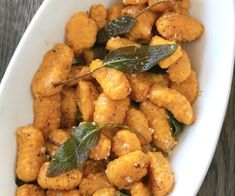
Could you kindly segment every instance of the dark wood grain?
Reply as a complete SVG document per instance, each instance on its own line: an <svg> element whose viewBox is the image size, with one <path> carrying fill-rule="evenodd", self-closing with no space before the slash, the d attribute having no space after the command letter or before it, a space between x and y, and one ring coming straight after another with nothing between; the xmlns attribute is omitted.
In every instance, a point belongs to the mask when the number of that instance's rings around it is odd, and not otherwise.
<svg viewBox="0 0 235 196"><path fill-rule="evenodd" d="M230 100L223 128L219 142L216 151L215 155L207 175L203 184L198 194L200 196L235 196L235 109L235 79L234 77ZM0 0L0 81L6 68L13 53L28 24L39 7L43 0Z"/></svg>

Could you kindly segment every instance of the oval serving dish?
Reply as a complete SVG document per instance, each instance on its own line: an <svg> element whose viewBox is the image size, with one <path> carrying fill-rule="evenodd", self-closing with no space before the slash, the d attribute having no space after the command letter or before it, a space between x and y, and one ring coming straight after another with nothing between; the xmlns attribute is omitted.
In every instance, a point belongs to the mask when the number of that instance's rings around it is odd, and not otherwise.
<svg viewBox="0 0 235 196"><path fill-rule="evenodd" d="M187 128L179 137L179 143L170 156L171 161L175 175L175 187L171 195L176 196L191 196L196 194L205 176L213 156L223 123L230 91L233 71L234 51L234 4L233 0L222 1L204 0L191 0L191 15L199 19L205 25L205 31L203 37L199 40L190 45L188 51L192 60L193 68L197 71L199 78L201 94L195 105L196 114L198 118L195 124ZM63 42L64 38L65 25L71 16L78 10L88 10L91 4L100 2L107 6L120 1L88 0L82 2L77 0L45 0L30 24L14 54L3 79L0 86L0 155L1 159L0 170L0 195L15 195L15 173L16 143L15 132L17 127L23 125L29 124L33 121L32 98L30 86L33 76L37 70L42 60L43 54L51 48L56 43Z"/></svg>

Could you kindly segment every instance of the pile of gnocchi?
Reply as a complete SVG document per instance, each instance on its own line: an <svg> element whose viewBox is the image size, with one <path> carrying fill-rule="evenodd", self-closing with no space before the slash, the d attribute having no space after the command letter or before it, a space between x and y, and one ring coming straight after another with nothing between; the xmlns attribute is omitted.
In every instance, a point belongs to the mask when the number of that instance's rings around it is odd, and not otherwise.
<svg viewBox="0 0 235 196"><path fill-rule="evenodd" d="M123 4L117 4L107 8L101 4L92 5L89 12L79 11L67 22L65 43L56 44L51 50L46 53L40 66L32 81L32 91L34 99L34 122L30 125L18 128L16 133L18 149L16 168L17 185L16 196L23 196L117 196L121 195L142 196L164 196L169 194L174 186L174 175L167 156L177 144L175 136L180 126L193 124L196 118L192 106L198 97L199 87L196 73L193 69L189 57L184 49L184 43L194 41L203 34L203 25L197 20L189 15L189 0L175 1L171 0L158 2L158 0L123 0ZM158 62L153 68L146 71L129 73L113 67L103 67L104 61L106 55L126 47L139 47L144 46L151 47L169 45L178 46L172 53ZM136 20L134 25L127 31L114 37L107 34L107 41L98 44L97 38L100 32L106 30L115 21L124 16L131 17ZM72 157L62 157L67 154L73 153L69 146L77 147L74 154L78 154L75 165L71 166ZM88 123L97 129L87 130L83 127ZM66 169L59 173L60 166ZM50 168L57 172L52 175ZM57 165L53 168L54 161ZM112 127L107 125L118 125ZM106 131L99 131L101 128ZM92 134L97 134L90 138Z"/></svg>

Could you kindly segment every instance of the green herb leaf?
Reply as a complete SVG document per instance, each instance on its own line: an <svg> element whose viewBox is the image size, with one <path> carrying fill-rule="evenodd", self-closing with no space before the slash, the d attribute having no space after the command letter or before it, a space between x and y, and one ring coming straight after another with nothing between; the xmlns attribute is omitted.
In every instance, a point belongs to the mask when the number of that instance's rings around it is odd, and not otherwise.
<svg viewBox="0 0 235 196"><path fill-rule="evenodd" d="M168 118L172 133L175 135L181 132L182 132L183 128L183 124L178 121L173 115L172 113L168 111Z"/></svg>
<svg viewBox="0 0 235 196"><path fill-rule="evenodd" d="M136 23L136 19L134 17L128 16L122 16L110 22L103 28L98 32L97 39L97 43L103 43L107 42L110 38L127 33L133 28Z"/></svg>
<svg viewBox="0 0 235 196"><path fill-rule="evenodd" d="M96 46L92 48L93 55L94 59L102 59L100 60L104 59L108 52L105 47L106 46L100 45L96 45Z"/></svg>
<svg viewBox="0 0 235 196"><path fill-rule="evenodd" d="M120 48L111 52L105 57L103 66L105 67L109 67L117 69L127 73L133 73L144 72L149 70L162 60L169 56L175 52L177 48L177 45L173 44L168 44L170 45L163 45L149 46L145 45L139 46L132 46L128 47Z"/></svg>
<svg viewBox="0 0 235 196"><path fill-rule="evenodd" d="M17 177L15 179L15 183L17 187L21 186L25 184L25 182L24 182Z"/></svg>
<svg viewBox="0 0 235 196"><path fill-rule="evenodd" d="M100 135L100 128L102 127L94 123L81 123L74 131L71 135L69 139L57 150L56 154L52 159L50 163L48 168L47 175L48 177L52 177L57 176L63 173L79 167L79 165L87 160L89 156L89 151L98 143Z"/></svg>

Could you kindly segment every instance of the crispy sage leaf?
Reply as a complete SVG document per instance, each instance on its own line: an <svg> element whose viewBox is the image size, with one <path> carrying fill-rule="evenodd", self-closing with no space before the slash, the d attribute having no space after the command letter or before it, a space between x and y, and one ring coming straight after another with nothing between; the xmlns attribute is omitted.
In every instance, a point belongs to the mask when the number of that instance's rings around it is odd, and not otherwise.
<svg viewBox="0 0 235 196"><path fill-rule="evenodd" d="M55 155L52 159L50 163L47 171L47 175L48 177L52 177L57 176L65 172L67 172L78 167L80 164L87 160L89 156L89 152L98 142L100 135L100 128L102 127L94 123L81 123L71 134L70 138L58 149Z"/></svg>
<svg viewBox="0 0 235 196"><path fill-rule="evenodd" d="M21 186L25 184L25 182L24 182L17 177L15 179L15 183L17 187Z"/></svg>
<svg viewBox="0 0 235 196"><path fill-rule="evenodd" d="M170 44L168 45L162 45L150 46L146 45L138 46L133 46L121 48L118 49L110 52L105 58L103 64L104 67L109 67L117 69L127 73L133 73L144 72L149 70L162 60L169 56L175 52L177 48L177 44Z"/></svg>
<svg viewBox="0 0 235 196"><path fill-rule="evenodd" d="M109 23L98 32L97 39L97 43L103 43L107 42L110 38L127 33L133 28L136 23L136 19L134 17L128 16L121 16L114 20L109 22Z"/></svg>
<svg viewBox="0 0 235 196"><path fill-rule="evenodd" d="M92 48L93 55L94 59L104 59L108 52L105 47L105 46L100 45L96 45L96 46Z"/></svg>
<svg viewBox="0 0 235 196"><path fill-rule="evenodd" d="M181 123L176 119L175 118L172 113L168 111L168 118L172 133L175 135L181 132L182 132L183 128L183 124Z"/></svg>

